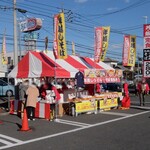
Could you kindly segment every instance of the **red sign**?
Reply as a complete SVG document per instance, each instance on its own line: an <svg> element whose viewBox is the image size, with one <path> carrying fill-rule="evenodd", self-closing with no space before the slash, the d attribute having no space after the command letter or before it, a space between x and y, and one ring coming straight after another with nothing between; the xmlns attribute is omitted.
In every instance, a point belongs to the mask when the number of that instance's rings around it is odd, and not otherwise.
<svg viewBox="0 0 150 150"><path fill-rule="evenodd" d="M92 69L85 69L84 72L84 83L87 84L103 83L109 83L120 82L120 77L122 77L122 70L108 70Z"/></svg>
<svg viewBox="0 0 150 150"><path fill-rule="evenodd" d="M20 28L21 32L29 32L33 31L40 30L42 26L42 20L39 18L30 18L26 20L19 23L20 24Z"/></svg>
<svg viewBox="0 0 150 150"><path fill-rule="evenodd" d="M150 37L150 24L145 24L144 27L144 31L143 36L146 37Z"/></svg>
<svg viewBox="0 0 150 150"><path fill-rule="evenodd" d="M124 36L124 40L123 53L123 66L128 66L129 53L130 49L130 37L131 36L128 35Z"/></svg>
<svg viewBox="0 0 150 150"><path fill-rule="evenodd" d="M144 49L149 49L150 47L150 36L148 37L144 37Z"/></svg>
<svg viewBox="0 0 150 150"><path fill-rule="evenodd" d="M100 55L102 51L102 43L103 39L102 41L103 34L103 30L102 27L97 27L95 30L95 53L94 60L95 62L99 62L100 60Z"/></svg>
<svg viewBox="0 0 150 150"><path fill-rule="evenodd" d="M105 77L104 78L102 77L98 77L96 78L84 78L84 82L85 84L89 84L102 83L115 83L120 82L120 78L116 77L107 77L109 78Z"/></svg>

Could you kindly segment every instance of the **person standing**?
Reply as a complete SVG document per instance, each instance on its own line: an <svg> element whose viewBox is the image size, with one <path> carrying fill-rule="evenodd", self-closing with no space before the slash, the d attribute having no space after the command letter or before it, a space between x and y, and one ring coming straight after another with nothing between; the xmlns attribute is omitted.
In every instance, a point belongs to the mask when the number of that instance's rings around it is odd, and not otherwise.
<svg viewBox="0 0 150 150"><path fill-rule="evenodd" d="M142 91L142 85L141 87L142 83L140 80L137 84L137 88L136 86L137 90L137 93L139 97L140 103L140 107L142 103L142 93L141 95Z"/></svg>
<svg viewBox="0 0 150 150"><path fill-rule="evenodd" d="M128 87L128 83L126 81L123 85L124 97L122 101L121 100L122 104L122 108L123 107L129 108L130 106L130 99Z"/></svg>
<svg viewBox="0 0 150 150"><path fill-rule="evenodd" d="M23 118L23 111L26 106L26 102L27 98L26 92L29 86L29 82L30 81L27 80L23 81L23 82L19 84L19 100L21 100L21 118Z"/></svg>
<svg viewBox="0 0 150 150"><path fill-rule="evenodd" d="M124 94L125 96L129 96L128 83L126 81L123 85Z"/></svg>
<svg viewBox="0 0 150 150"><path fill-rule="evenodd" d="M146 96L149 92L149 85L147 84L145 80L143 80L141 86L141 92L142 96L143 106L145 105L145 94ZM140 101L140 106L142 104Z"/></svg>
<svg viewBox="0 0 150 150"><path fill-rule="evenodd" d="M30 120L36 120L34 119L35 115L35 111L38 95L39 97L39 92L38 88L37 88L35 83L32 83L29 87L26 92L27 96L27 101L26 105L28 118Z"/></svg>

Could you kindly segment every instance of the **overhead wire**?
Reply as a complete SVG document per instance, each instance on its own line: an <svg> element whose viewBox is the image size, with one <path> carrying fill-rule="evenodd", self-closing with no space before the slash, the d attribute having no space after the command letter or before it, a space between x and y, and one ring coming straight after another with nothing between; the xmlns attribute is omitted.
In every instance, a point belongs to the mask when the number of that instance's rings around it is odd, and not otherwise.
<svg viewBox="0 0 150 150"><path fill-rule="evenodd" d="M36 12L29 11L28 13L39 15L43 16L43 14L39 13L34 13ZM120 31L116 31L114 30L115 33L120 34L125 34ZM77 23L74 25L79 25L83 27L85 27L85 26L85 25ZM92 25L92 27L87 25L86 25L86 27L90 29L94 27ZM44 15L44 17L50 17L48 15ZM60 9L60 7L55 7L58 9ZM43 3L38 3L40 5ZM82 30L78 31L81 32L82 32ZM34 3L32 1L29 2ZM140 36L137 37L142 38ZM52 6L51 6L51 7L55 8ZM47 6L46 4L45 6ZM78 22L80 22L79 20ZM28 1L29 1L30 0L28 0ZM44 4L43 5L44 7ZM65 10L66 10L66 9L65 8ZM85 19L84 20L85 22ZM83 20L82 19L82 21L83 21ZM91 22L91 24L92 24L92 23ZM70 27L69 26L69 28L70 28ZM134 31L134 28L133 29ZM72 30L73 30L73 29L72 28Z"/></svg>

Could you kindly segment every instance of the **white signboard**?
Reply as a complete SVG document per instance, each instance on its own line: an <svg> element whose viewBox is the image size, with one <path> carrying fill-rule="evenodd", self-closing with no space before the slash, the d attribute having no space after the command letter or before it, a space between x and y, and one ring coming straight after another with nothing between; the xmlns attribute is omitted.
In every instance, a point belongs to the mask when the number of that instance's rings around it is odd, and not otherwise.
<svg viewBox="0 0 150 150"><path fill-rule="evenodd" d="M143 64L144 62L143 67L143 74L144 78L150 78L150 61L144 61Z"/></svg>

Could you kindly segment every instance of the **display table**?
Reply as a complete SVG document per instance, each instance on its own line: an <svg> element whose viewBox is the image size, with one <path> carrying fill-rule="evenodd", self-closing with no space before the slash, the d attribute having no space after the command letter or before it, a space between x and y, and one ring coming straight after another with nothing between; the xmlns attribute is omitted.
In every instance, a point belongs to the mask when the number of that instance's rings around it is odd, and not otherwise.
<svg viewBox="0 0 150 150"><path fill-rule="evenodd" d="M47 120L50 120L51 115L49 114L51 114L50 105L49 103L45 103L39 102L36 104L35 113L35 117L38 118L43 118Z"/></svg>
<svg viewBox="0 0 150 150"><path fill-rule="evenodd" d="M73 116L78 116L78 114L85 113L89 112L97 114L98 107L97 102L95 99L96 98L90 97L92 98L82 99L75 99L72 101L70 101L69 106L70 114Z"/></svg>
<svg viewBox="0 0 150 150"><path fill-rule="evenodd" d="M51 112L50 105L49 103L41 102L37 102L35 110L35 117L38 118L43 118L47 120L50 120ZM21 107L22 101L18 100L10 100L10 114L18 114L16 115L21 116Z"/></svg>
<svg viewBox="0 0 150 150"><path fill-rule="evenodd" d="M96 114L98 110L104 110L113 108L118 107L118 101L122 99L122 93L120 92L106 92L108 93L103 93L99 95L92 96L88 98L89 97L85 98L82 98L68 99L69 103L69 109L70 115L74 116L78 116L78 114L89 112L94 113Z"/></svg>
<svg viewBox="0 0 150 150"><path fill-rule="evenodd" d="M98 102L98 109L101 110L110 109L116 107L118 107L118 101L121 100L122 100L123 96L122 98L122 93L120 92L106 92L108 93L99 94L101 95L96 95L95 98Z"/></svg>

